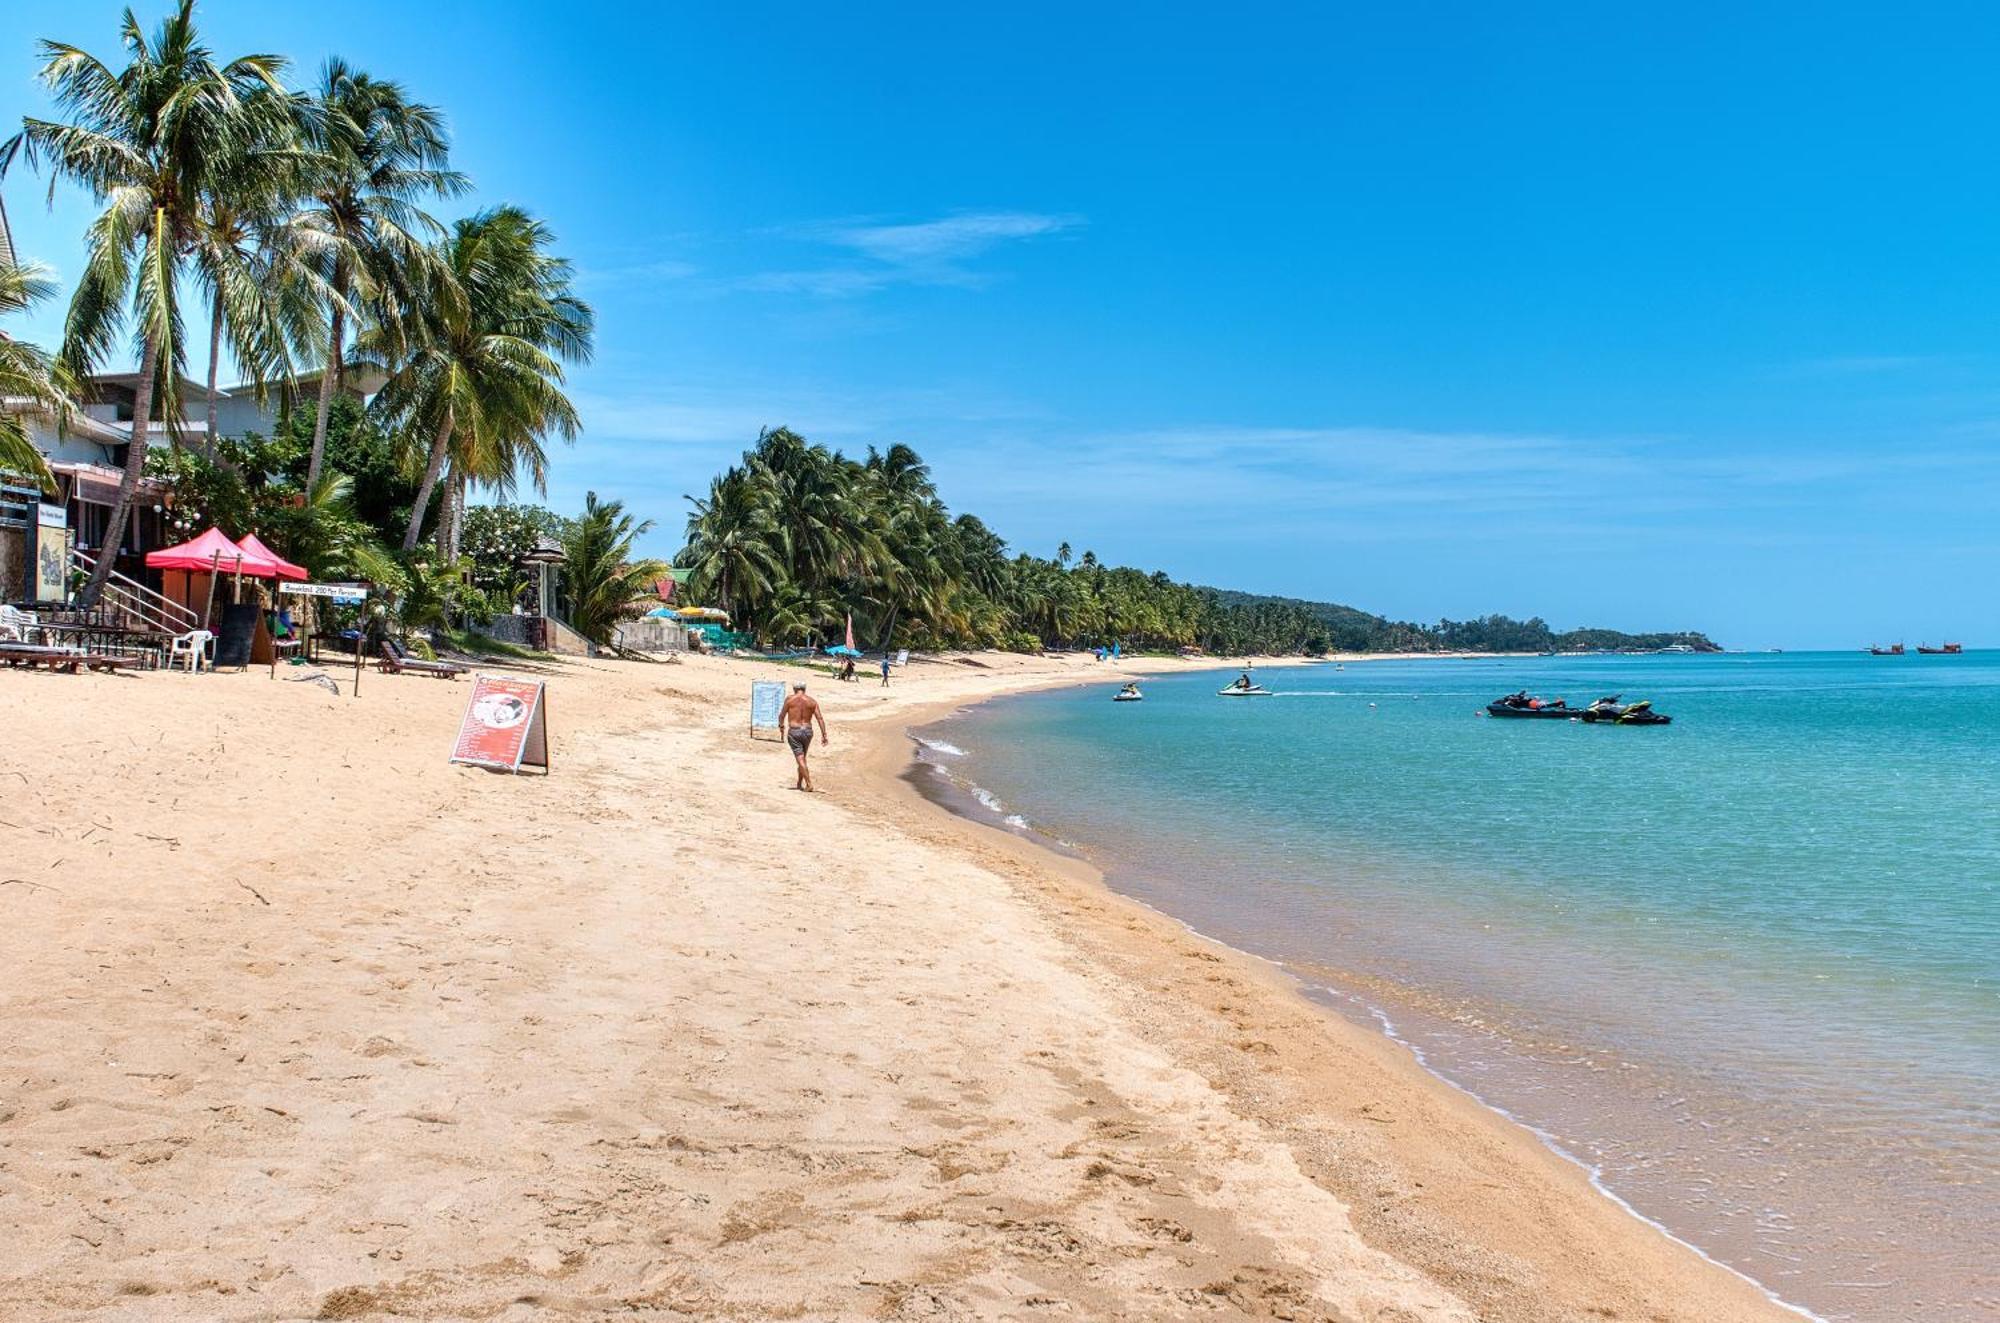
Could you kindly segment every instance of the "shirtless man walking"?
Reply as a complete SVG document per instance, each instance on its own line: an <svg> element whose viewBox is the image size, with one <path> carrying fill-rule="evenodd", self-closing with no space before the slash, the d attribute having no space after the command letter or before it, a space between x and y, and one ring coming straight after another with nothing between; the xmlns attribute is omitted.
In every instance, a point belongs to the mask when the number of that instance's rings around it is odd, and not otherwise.
<svg viewBox="0 0 2000 1323"><path fill-rule="evenodd" d="M816 700L807 695L805 681L794 681L792 693L783 705L781 719L786 741L795 757L797 770L795 789L810 792L814 789L807 759L813 736L813 722L817 722L822 744L829 740L823 713Z"/></svg>

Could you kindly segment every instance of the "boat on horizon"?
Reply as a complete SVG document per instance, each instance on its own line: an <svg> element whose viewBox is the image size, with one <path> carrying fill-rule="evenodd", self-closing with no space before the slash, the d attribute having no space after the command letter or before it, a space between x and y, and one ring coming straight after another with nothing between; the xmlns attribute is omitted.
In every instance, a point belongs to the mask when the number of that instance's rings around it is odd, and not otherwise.
<svg viewBox="0 0 2000 1323"><path fill-rule="evenodd" d="M1963 644L1956 642L1945 642L1939 647L1934 648L1920 643L1916 650L1919 655L1959 655L1963 653Z"/></svg>
<svg viewBox="0 0 2000 1323"><path fill-rule="evenodd" d="M1900 656L1905 655L1905 646L1899 642L1887 648L1871 645L1867 650L1871 656Z"/></svg>

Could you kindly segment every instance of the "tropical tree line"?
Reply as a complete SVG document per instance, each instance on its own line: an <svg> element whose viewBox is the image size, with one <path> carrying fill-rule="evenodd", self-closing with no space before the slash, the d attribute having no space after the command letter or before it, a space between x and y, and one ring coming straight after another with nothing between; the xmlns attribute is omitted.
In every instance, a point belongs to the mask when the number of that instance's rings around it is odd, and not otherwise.
<svg viewBox="0 0 2000 1323"><path fill-rule="evenodd" d="M739 628L776 647L841 639L851 619L860 647L995 647L1015 650L1119 644L1131 649L1199 648L1212 654L1322 654L1328 651L1541 650L1558 646L1712 646L1699 634L1634 636L1599 630L1557 635L1540 619L1517 623L1502 616L1427 626L1388 620L1347 606L1242 594L1177 582L1161 572L1105 565L1088 549L1079 556L1064 542L1050 559L1014 552L974 514L951 515L919 454L896 444L856 461L781 428L765 430L740 462L716 477L704 496L694 497L679 565L691 571L690 596L728 611Z"/></svg>
<svg viewBox="0 0 2000 1323"><path fill-rule="evenodd" d="M1015 552L974 514L953 515L939 497L927 465L911 447L898 444L855 461L781 427L764 431L741 461L713 479L706 496L692 497L685 547L676 563L691 572L690 596L728 611L736 625L775 647L842 639L850 618L862 647L949 646L1030 649L1118 642L1129 648L1197 647L1223 653L1325 650L1327 630L1307 612L1282 608L1224 606L1214 591L1172 581L1166 574L1105 565L1088 549L1077 557L1066 543L1049 560Z"/></svg>
<svg viewBox="0 0 2000 1323"><path fill-rule="evenodd" d="M469 493L511 497L522 482L543 488L550 439L572 440L579 421L565 390L565 368L589 359L595 323L547 226L516 206L496 206L446 224L431 209L468 191L470 181L452 166L444 116L397 84L330 58L308 88L290 86L288 60L268 53L221 58L200 37L192 0L180 0L151 33L127 10L115 62L64 42L41 41L41 75L61 118L29 118L0 148L0 178L18 161L85 190L98 206L56 354L0 342L6 393L43 401L60 421L82 383L124 353L137 357L133 434L103 545L120 546L147 465L197 499L237 500L274 548L320 573L345 573L366 562L385 575L459 577ZM226 355L285 418L277 452L258 437L233 446L216 436L218 372ZM49 294L44 270L0 271L0 314ZM46 478L46 470L17 427L0 420L0 466ZM383 382L360 419L342 380L365 369ZM79 600L93 604L113 566L102 554ZM205 401L184 400L182 383L197 362L205 374ZM335 445L337 431L366 425L371 445ZM160 454L146 443L149 420L166 435ZM208 426L198 432L182 421L203 404Z"/></svg>

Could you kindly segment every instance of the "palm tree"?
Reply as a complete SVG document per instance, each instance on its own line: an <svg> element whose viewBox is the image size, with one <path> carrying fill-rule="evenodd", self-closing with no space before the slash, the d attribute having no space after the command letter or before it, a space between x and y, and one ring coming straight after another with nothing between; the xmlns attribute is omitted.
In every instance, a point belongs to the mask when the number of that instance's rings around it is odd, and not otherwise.
<svg viewBox="0 0 2000 1323"><path fill-rule="evenodd" d="M295 207L319 157L302 146L298 129L310 107L293 99L292 107L274 108L269 117L284 136L251 146L250 151L214 163L215 178L202 198L193 238L192 263L209 302L210 330L206 385L205 454L212 458L217 437L217 377L226 334L232 355L251 380L261 403L271 382L289 381L297 352L321 355L319 308L342 301L304 259L304 241Z"/></svg>
<svg viewBox="0 0 2000 1323"><path fill-rule="evenodd" d="M679 561L694 573L689 589L699 598L713 592L717 606L729 613L759 605L770 593L781 571L774 547L776 527L748 476L740 469L733 469L713 480L707 499L687 497L694 509L687 528L687 545Z"/></svg>
<svg viewBox="0 0 2000 1323"><path fill-rule="evenodd" d="M653 527L650 521L636 521L617 500L601 502L593 491L587 494L585 510L565 536L563 577L572 628L595 643L610 643L615 625L636 613L642 604L652 599L654 583L667 572L663 561L633 558L635 542Z"/></svg>
<svg viewBox="0 0 2000 1323"><path fill-rule="evenodd" d="M137 324L140 357L127 462L95 567L80 599L93 605L112 571L144 465L150 421L157 405L171 435L179 426L178 380L185 367L180 280L199 225L201 200L218 186L217 163L240 159L281 132L270 117L282 102L283 58L256 54L221 64L201 41L193 20L193 0L182 0L149 39L130 10L124 13L120 34L129 62L119 73L78 47L44 40L42 79L71 123L28 119L0 153L1 165L23 147L32 166L42 164L87 189L105 208L89 230L86 264L70 304L61 359L79 382L109 357L124 325L127 304Z"/></svg>
<svg viewBox="0 0 2000 1323"><path fill-rule="evenodd" d="M390 374L373 404L383 419L409 436L431 438L402 546L406 553L416 548L430 501L449 458L458 454L463 476L505 487L526 459L539 486L542 466L540 439L551 431L572 439L581 424L563 389L563 361L588 361L595 315L572 291L570 263L547 252L553 237L547 228L516 207L501 207L458 222L434 263L434 278L402 319L364 336L359 357L379 363Z"/></svg>
<svg viewBox="0 0 2000 1323"><path fill-rule="evenodd" d="M69 396L59 382L59 369L43 350L0 332L0 400L22 400L27 410L49 415L61 429L74 413ZM28 475L48 491L54 491L54 478L43 455L29 439L21 415L0 408L0 471ZM38 265L0 264L0 316L20 312L54 294L55 284L47 269Z"/></svg>
<svg viewBox="0 0 2000 1323"><path fill-rule="evenodd" d="M328 416L342 370L346 321L359 301L375 301L379 311L394 317L396 296L421 281L432 256L421 231L441 234L443 227L416 205L420 197L457 195L470 187L464 175L448 168L448 138L440 112L411 100L399 83L375 79L336 58L327 62L309 114L301 117L307 143L317 155L317 169L309 187L311 202L298 219L303 248L326 282L327 341L307 474L307 487L317 482L324 459Z"/></svg>

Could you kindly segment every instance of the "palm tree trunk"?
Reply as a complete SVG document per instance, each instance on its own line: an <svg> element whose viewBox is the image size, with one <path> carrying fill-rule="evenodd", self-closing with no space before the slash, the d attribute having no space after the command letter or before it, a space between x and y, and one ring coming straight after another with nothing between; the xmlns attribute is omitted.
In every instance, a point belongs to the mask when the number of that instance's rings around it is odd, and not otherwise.
<svg viewBox="0 0 2000 1323"><path fill-rule="evenodd" d="M451 511L450 533L446 555L448 561L455 563L460 558L468 494L468 479L462 472L454 475Z"/></svg>
<svg viewBox="0 0 2000 1323"><path fill-rule="evenodd" d="M439 505L439 516L434 533L436 545L441 561L447 565L456 560L453 548L455 531L454 526L457 503L460 499L461 483L459 476L455 473L442 481Z"/></svg>
<svg viewBox="0 0 2000 1323"><path fill-rule="evenodd" d="M329 353L322 372L306 485L308 492L315 486L322 468L329 416L342 358L342 343L344 331L344 312L337 302L331 313Z"/></svg>
<svg viewBox="0 0 2000 1323"><path fill-rule="evenodd" d="M414 501L402 546L404 553L412 552L419 542L425 514L443 468L453 430L451 417L448 413L432 445L424 474Z"/></svg>
<svg viewBox="0 0 2000 1323"><path fill-rule="evenodd" d="M160 352L157 335L149 330L144 339L138 379L135 385L132 435L117 498L110 514L92 573L79 598L80 606L90 607L96 604L114 568L114 562L127 525L146 457L154 383Z"/></svg>
<svg viewBox="0 0 2000 1323"><path fill-rule="evenodd" d="M219 355L224 326L223 308L219 294L214 302L212 312L211 338L207 377L206 431L203 444L203 458L212 459L215 453L217 422L217 382L219 367Z"/></svg>

